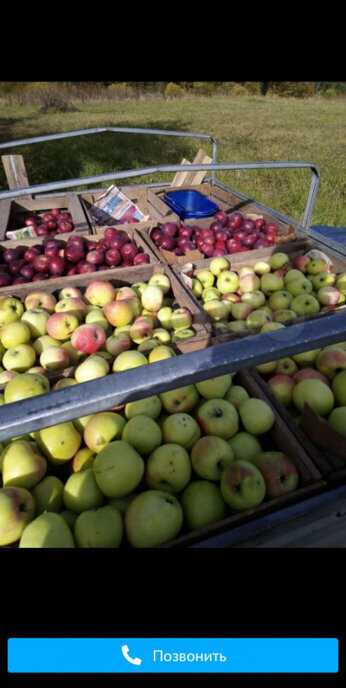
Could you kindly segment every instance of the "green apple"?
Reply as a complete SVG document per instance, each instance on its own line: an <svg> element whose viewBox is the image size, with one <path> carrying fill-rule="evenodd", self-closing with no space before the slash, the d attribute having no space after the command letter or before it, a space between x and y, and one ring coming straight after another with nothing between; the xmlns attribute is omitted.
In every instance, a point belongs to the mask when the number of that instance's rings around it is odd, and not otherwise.
<svg viewBox="0 0 346 688"><path fill-rule="evenodd" d="M186 328L188 329L182 329L174 331L172 337L172 343L174 343L182 341L186 339L189 339L195 336L195 332L190 328Z"/></svg>
<svg viewBox="0 0 346 688"><path fill-rule="evenodd" d="M105 496L110 497L122 497L132 492L138 486L142 479L144 472L144 461L137 451L128 443L122 440L117 440L110 443L98 453L94 461L93 468L95 479L98 486Z"/></svg>
<svg viewBox="0 0 346 688"><path fill-rule="evenodd" d="M170 346L161 344L150 351L148 358L148 363L154 363L158 361L168 359L176 356L175 352Z"/></svg>
<svg viewBox="0 0 346 688"><path fill-rule="evenodd" d="M24 530L19 543L19 548L71 548L75 547L74 539L70 529L65 520L60 514L52 512L45 512L30 522Z"/></svg>
<svg viewBox="0 0 346 688"><path fill-rule="evenodd" d="M21 487L29 490L43 479L47 469L47 461L39 452L36 445L32 441L19 440L10 442L2 452L0 458L0 462L4 487L11 486Z"/></svg>
<svg viewBox="0 0 346 688"><path fill-rule="evenodd" d="M35 502L33 497L29 491L23 487L4 487L0 489L0 546L5 546L17 542L20 538L26 526L34 518L35 512Z"/></svg>
<svg viewBox="0 0 346 688"><path fill-rule="evenodd" d="M186 413L175 413L177 414L172 414L166 418L162 425L162 431L161 440L165 443L173 443L178 444L188 450L190 450L201 435L201 431L199 426L195 419L190 415Z"/></svg>
<svg viewBox="0 0 346 688"><path fill-rule="evenodd" d="M307 266L307 273L310 275L316 275L322 272L327 272L328 270L328 266L326 262L322 259L317 259L310 261L310 262Z"/></svg>
<svg viewBox="0 0 346 688"><path fill-rule="evenodd" d="M336 287L341 293L346 295L346 272L342 272L344 273L341 273L337 276Z"/></svg>
<svg viewBox="0 0 346 688"><path fill-rule="evenodd" d="M160 286L155 285L151 285L146 288L141 295L141 301L143 308L151 312L158 312L162 308L163 304L164 293ZM164 277L164 275L161 276Z"/></svg>
<svg viewBox="0 0 346 688"><path fill-rule="evenodd" d="M36 352L32 346L28 344L20 344L7 350L3 355L2 364L6 370L14 370L15 372L22 373L26 371L33 366L36 360Z"/></svg>
<svg viewBox="0 0 346 688"><path fill-rule="evenodd" d="M288 310L293 297L291 293L287 290L280 290L271 294L268 302L270 307L273 311L278 310Z"/></svg>
<svg viewBox="0 0 346 688"><path fill-rule="evenodd" d="M296 269L290 269L284 276L284 282L286 286L292 281L292 280L297 279L302 277L302 273L300 270Z"/></svg>
<svg viewBox="0 0 346 688"><path fill-rule="evenodd" d="M264 261L257 261L254 266L254 269L255 273L261 276L270 272L271 270L270 264Z"/></svg>
<svg viewBox="0 0 346 688"><path fill-rule="evenodd" d="M319 354L322 350L320 349L316 349L308 351L299 353L300 354L293 354L292 357L295 362L301 367L309 367L314 364Z"/></svg>
<svg viewBox="0 0 346 688"><path fill-rule="evenodd" d="M62 347L62 343L58 340L53 338L48 335L43 335L32 341L32 345L35 350L37 355L40 356L41 354L46 348L54 346L58 347Z"/></svg>
<svg viewBox="0 0 346 688"><path fill-rule="evenodd" d="M122 371L148 364L148 359L140 352L135 350L131 350L120 353L115 360L112 368L113 372L122 372Z"/></svg>
<svg viewBox="0 0 346 688"><path fill-rule="evenodd" d="M285 285L288 293L293 297L301 295L310 294L313 290L313 286L311 282L303 275L299 275L301 276L291 280ZM283 305L282 308L289 308L289 302L287 305Z"/></svg>
<svg viewBox="0 0 346 688"><path fill-rule="evenodd" d="M228 329L232 332L242 332L246 330L246 324L244 320L235 320L227 324L227 329Z"/></svg>
<svg viewBox="0 0 346 688"><path fill-rule="evenodd" d="M162 432L160 427L153 418L143 415L136 415L125 424L123 428L121 438L137 450L140 455L144 457L149 456L157 447L161 445L162 439Z"/></svg>
<svg viewBox="0 0 346 688"><path fill-rule="evenodd" d="M125 415L128 420L136 416L141 415L148 416L153 419L156 420L160 414L162 408L162 404L159 397L157 395L153 395L144 399L132 402L128 402L125 407L124 411Z"/></svg>
<svg viewBox="0 0 346 688"><path fill-rule="evenodd" d="M214 281L215 277L213 273L209 270L200 270L196 275L196 277L203 287L203 289L205 289L214 285Z"/></svg>
<svg viewBox="0 0 346 688"><path fill-rule="evenodd" d="M221 273L217 278L216 284L217 288L221 294L235 293L240 285L240 281L237 273L233 271L228 269L221 272Z"/></svg>
<svg viewBox="0 0 346 688"><path fill-rule="evenodd" d="M297 316L305 316L314 314L319 312L320 308L319 301L311 294L301 294L294 297L290 305L291 310L295 312Z"/></svg>
<svg viewBox="0 0 346 688"><path fill-rule="evenodd" d="M70 366L71 364L70 355L66 350L59 346L52 346L45 349L40 356L40 363L44 369L48 371L61 370Z"/></svg>
<svg viewBox="0 0 346 688"><path fill-rule="evenodd" d="M265 296L263 292L258 290L255 290L250 292L246 292L241 295L241 302L246 303L250 305L255 309L257 309L264 305L266 300Z"/></svg>
<svg viewBox="0 0 346 688"><path fill-rule="evenodd" d="M238 410L245 431L253 435L263 434L269 431L273 426L275 422L275 416L273 411L269 404L262 399L256 398L250 398L245 400L239 405Z"/></svg>
<svg viewBox="0 0 346 688"><path fill-rule="evenodd" d="M271 273L262 275L260 279L260 290L267 296L271 296L275 291L284 291L284 282L283 278L277 275Z"/></svg>
<svg viewBox="0 0 346 688"><path fill-rule="evenodd" d="M315 362L316 368L329 379L333 380L336 375L346 369L346 351L335 344L334 347L323 349L318 355Z"/></svg>
<svg viewBox="0 0 346 688"><path fill-rule="evenodd" d="M291 320L296 318L297 314L293 310L289 309L280 309L278 310L273 312L272 318L274 322L284 323Z"/></svg>
<svg viewBox="0 0 346 688"><path fill-rule="evenodd" d="M191 289L192 293L195 297L195 298L199 299L201 298L204 287L200 280L196 278L192 278L192 287Z"/></svg>
<svg viewBox="0 0 346 688"><path fill-rule="evenodd" d="M238 321L242 321L246 320L249 315L254 310L253 306L247 303L241 302L237 303L233 303L232 306L231 313L233 318Z"/></svg>
<svg viewBox="0 0 346 688"><path fill-rule="evenodd" d="M275 374L283 374L287 375L292 376L298 371L298 367L296 363L293 358L289 357L284 357L286 358L280 359L276 362L277 364L275 370Z"/></svg>
<svg viewBox="0 0 346 688"><path fill-rule="evenodd" d="M346 406L346 369L336 374L332 382L332 389L335 399L335 403L340 406Z"/></svg>
<svg viewBox="0 0 346 688"><path fill-rule="evenodd" d="M209 269L212 274L217 277L221 274L221 272L229 270L230 266L230 264L228 260L224 257L223 256L219 256L212 259L209 265Z"/></svg>
<svg viewBox="0 0 346 688"><path fill-rule="evenodd" d="M119 413L108 411L95 414L90 416L85 426L83 435L85 443L90 450L97 454L112 441L121 439L122 433L126 424L126 420Z"/></svg>
<svg viewBox="0 0 346 688"><path fill-rule="evenodd" d="M91 354L83 361L78 365L74 373L76 381L80 383L99 378L106 376L110 372L110 367L108 363L105 358L100 355L96 354Z"/></svg>
<svg viewBox="0 0 346 688"><path fill-rule="evenodd" d="M37 309L32 309L26 310L23 314L21 318L21 322L24 322L29 327L31 339L36 339L39 337L47 334L47 323L50 317L51 317L49 313L43 309L35 308ZM52 338L60 339L52 334Z"/></svg>
<svg viewBox="0 0 346 688"><path fill-rule="evenodd" d="M31 339L30 329L26 323L21 321L12 322L6 325L1 328L0 336L0 340L2 345L5 349L10 349L16 347L20 344L28 344Z"/></svg>
<svg viewBox="0 0 346 688"><path fill-rule="evenodd" d="M183 509L184 517L184 521L189 532L198 531L212 524L223 520L227 514L227 507L221 495L219 487L212 482L207 480L196 480L186 487L181 498L181 505Z"/></svg>
<svg viewBox="0 0 346 688"><path fill-rule="evenodd" d="M203 304L203 308L209 317L213 322L217 322L221 320L227 320L228 314L228 307L225 301L215 299L211 299ZM241 304L232 304L232 308L235 306Z"/></svg>
<svg viewBox="0 0 346 688"><path fill-rule="evenodd" d="M148 487L155 490L163 490L172 494L178 493L186 487L190 480L192 471L190 458L186 449L178 443L166 443L157 448L149 457L146 464L145 473L145 480Z"/></svg>
<svg viewBox="0 0 346 688"><path fill-rule="evenodd" d="M123 497L113 498L109 498L106 503L114 507L120 512L122 516L124 516L129 505L134 498L135 498L136 494L134 491L133 493L126 495Z"/></svg>
<svg viewBox="0 0 346 688"><path fill-rule="evenodd" d="M164 410L170 413L190 412L197 404L200 398L196 386L194 384L161 393L159 396L161 402Z"/></svg>
<svg viewBox="0 0 346 688"><path fill-rule="evenodd" d="M271 315L268 315L265 311L261 310L255 310L250 313L246 319L246 327L250 329L255 328L261 327L265 324L271 322Z"/></svg>
<svg viewBox="0 0 346 688"><path fill-rule="evenodd" d="M326 416L332 411L334 404L334 396L330 387L320 380L316 379L305 379L296 384L292 395L293 402L297 409L302 413L304 409L305 403L308 403L317 414L321 416Z"/></svg>
<svg viewBox="0 0 346 688"><path fill-rule="evenodd" d="M24 307L20 300L14 297L6 297L2 296L0 299L0 327L5 326L13 322L18 321L22 318L24 311Z"/></svg>
<svg viewBox="0 0 346 688"><path fill-rule="evenodd" d="M260 332L261 333L276 331L276 330L284 328L286 326L282 323L274 322L267 322L261 327Z"/></svg>
<svg viewBox="0 0 346 688"><path fill-rule="evenodd" d="M4 394L5 404L10 403L42 394L50 390L49 380L42 374L23 373L17 375L8 382L5 389Z"/></svg>
<svg viewBox="0 0 346 688"><path fill-rule="evenodd" d="M164 295L168 293L171 287L170 280L168 276L166 274L162 273L156 273L151 276L148 282L149 287L150 286L156 286L160 287L163 292Z"/></svg>
<svg viewBox="0 0 346 688"><path fill-rule="evenodd" d="M276 368L277 361L272 361L261 364L258 364L254 369L262 375L264 375L272 373Z"/></svg>
<svg viewBox="0 0 346 688"><path fill-rule="evenodd" d="M174 539L179 533L183 524L183 511L179 502L173 495L166 491L156 490L148 490L136 496L127 509L125 516L125 528L127 539L130 545L135 548L153 548L164 544Z"/></svg>
<svg viewBox="0 0 346 688"><path fill-rule="evenodd" d="M204 288L202 295L202 300L204 303L210 300L217 299L215 300L220 300L221 296L221 292L215 287L209 287L205 289Z"/></svg>
<svg viewBox="0 0 346 688"><path fill-rule="evenodd" d="M62 516L72 532L73 533L74 526L77 519L79 515L67 509L63 509L63 511L60 511L60 516Z"/></svg>
<svg viewBox="0 0 346 688"><path fill-rule="evenodd" d="M66 508L76 513L81 513L88 510L102 505L104 501L104 496L97 484L95 478L93 468L90 468L83 471L75 472L71 474L64 485L63 496L64 504Z"/></svg>
<svg viewBox="0 0 346 688"><path fill-rule="evenodd" d="M123 519L119 511L114 507L110 505L106 505L99 508L87 510L80 514L75 523L73 531L77 547L84 548L118 548L122 541L124 533Z"/></svg>
<svg viewBox="0 0 346 688"><path fill-rule="evenodd" d="M73 459L71 463L71 470L74 472L85 470L93 466L94 459L96 455L92 450L87 447L82 447L84 448L78 450Z"/></svg>
<svg viewBox="0 0 346 688"><path fill-rule="evenodd" d="M299 474L293 460L287 455L279 451L269 451L258 454L253 460L253 463L260 471L264 479L266 488L266 494L269 499L277 498L283 496L296 490L299 483Z"/></svg>
<svg viewBox="0 0 346 688"><path fill-rule="evenodd" d="M226 440L238 432L239 424L239 418L237 410L233 405L224 399L220 398L215 398L208 400L201 404L197 412L196 418L204 434L209 435L215 435Z"/></svg>
<svg viewBox="0 0 346 688"><path fill-rule="evenodd" d="M243 386L239 385L232 385L228 390L224 396L224 399L232 404L234 407L238 408L239 404L246 399L250 397L247 391Z"/></svg>
<svg viewBox="0 0 346 688"><path fill-rule="evenodd" d="M322 272L319 274L312 276L312 282L313 286L316 291L326 286L334 286L337 280L336 274L328 272Z"/></svg>
<svg viewBox="0 0 346 688"><path fill-rule="evenodd" d="M330 427L342 435L346 437L346 406L340 406L333 409L328 418L328 423Z"/></svg>
<svg viewBox="0 0 346 688"><path fill-rule="evenodd" d="M223 472L221 477L220 486L221 493L224 500L234 511L244 511L260 505L265 498L266 490L264 478L258 468L251 462L243 460L238 460L226 467Z"/></svg>
<svg viewBox="0 0 346 688"><path fill-rule="evenodd" d="M228 442L232 449L235 461L242 460L249 461L251 462L258 454L262 452L262 447L257 437L254 436L249 433L245 432L239 432L231 438Z"/></svg>
<svg viewBox="0 0 346 688"><path fill-rule="evenodd" d="M269 260L269 264L271 269L273 270L277 270L282 268L286 268L289 264L290 263L290 259L288 255L282 252L277 252L272 255Z"/></svg>
<svg viewBox="0 0 346 688"><path fill-rule="evenodd" d="M82 441L81 435L75 428L71 420L34 432L32 437L43 453L53 465L59 465L67 462L77 453Z"/></svg>
<svg viewBox="0 0 346 688"><path fill-rule="evenodd" d="M234 461L234 456L232 448L226 440L219 436L205 435L196 441L191 451L191 461L193 469L198 476L207 480L219 481L225 467L230 463Z"/></svg>
<svg viewBox="0 0 346 688"><path fill-rule="evenodd" d="M36 516L46 511L59 513L64 508L63 495L64 484L61 479L53 475L47 475L39 483L32 488L31 492L34 498L36 506Z"/></svg>
<svg viewBox="0 0 346 688"><path fill-rule="evenodd" d="M232 384L232 374L224 374L224 375L211 378L207 380L196 383L196 388L199 393L203 398L208 399L219 398L223 398L231 386Z"/></svg>

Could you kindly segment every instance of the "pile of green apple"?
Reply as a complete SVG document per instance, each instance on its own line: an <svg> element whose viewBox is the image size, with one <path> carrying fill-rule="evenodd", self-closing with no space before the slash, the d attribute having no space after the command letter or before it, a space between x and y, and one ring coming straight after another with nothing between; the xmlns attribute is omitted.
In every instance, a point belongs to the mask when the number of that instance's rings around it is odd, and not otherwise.
<svg viewBox="0 0 346 688"><path fill-rule="evenodd" d="M190 310L175 303L169 277L165 274L152 274L148 281L115 288L112 283L94 279L86 288L84 294L76 287L65 287L56 295L38 290L29 293L23 301L15 297L0 297L0 384L6 385L3 402L15 401L21 399L20 391L27 376L33 374L46 387L48 381L40 378L48 372L57 372L70 367L75 367L74 378L60 380L58 387L104 376L111 372L118 372L175 356L174 343L194 337L193 318Z"/></svg>
<svg viewBox="0 0 346 688"><path fill-rule="evenodd" d="M251 396L231 373L126 404L122 410L98 413L60 424L9 440L0 447L0 466L2 481L0 492L0 547L36 548L47 547L116 548L121 546L137 548L158 547L185 533L198 531L231 515L256 507L263 502L295 491L299 483L299 474L292 459L273 445L268 434L275 422L274 412L266 401Z"/></svg>
<svg viewBox="0 0 346 688"><path fill-rule="evenodd" d="M346 300L346 272L336 274L330 271L325 260L321 259L313 260L307 256L298 256L292 262L288 255L278 251L272 255L268 261L260 260L250 267L242 267L233 270L226 257L213 258L207 268L199 270L192 279L192 293L209 317L216 328L226 328L233 332L237 332L260 327L260 332L283 327L286 322L301 316L308 316L344 305Z"/></svg>
<svg viewBox="0 0 346 688"><path fill-rule="evenodd" d="M346 437L346 341L344 341L282 359L257 366L256 370L263 376L275 397L285 407L295 420L299 423L306 403L326 422L326 433L328 429L328 425L334 430Z"/></svg>

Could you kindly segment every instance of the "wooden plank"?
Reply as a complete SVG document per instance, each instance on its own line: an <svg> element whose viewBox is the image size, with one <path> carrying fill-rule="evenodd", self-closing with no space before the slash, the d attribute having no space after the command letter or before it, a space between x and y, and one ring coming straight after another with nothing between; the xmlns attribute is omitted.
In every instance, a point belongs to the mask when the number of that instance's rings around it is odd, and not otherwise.
<svg viewBox="0 0 346 688"><path fill-rule="evenodd" d="M147 202L148 214L152 216L154 220L155 219L163 219L172 214L172 210L155 194L148 187L147 192Z"/></svg>
<svg viewBox="0 0 346 688"><path fill-rule="evenodd" d="M74 230L77 232L85 232L83 231L91 232L91 226L88 221L81 202L80 196L76 194L68 194L66 197L68 208L73 220L74 226Z"/></svg>
<svg viewBox="0 0 346 688"><path fill-rule="evenodd" d="M191 172L183 172L177 173L181 175L178 179L179 183L178 185L175 178L170 186L177 186L196 185L201 184L203 180L206 175L206 171L193 171ZM212 158L208 157L203 149L199 149L194 159L192 164L208 164L212 162ZM186 161L187 164L190 164L189 161ZM184 161L181 163L184 164Z"/></svg>
<svg viewBox="0 0 346 688"><path fill-rule="evenodd" d="M11 213L12 203L11 199L6 199L0 202L0 241L4 241L6 232L9 224L10 218Z"/></svg>
<svg viewBox="0 0 346 688"><path fill-rule="evenodd" d="M171 186L175 186L179 187L183 185L185 181L186 172L177 172L174 177L171 183ZM189 160L183 158L181 162L182 165L191 164Z"/></svg>
<svg viewBox="0 0 346 688"><path fill-rule="evenodd" d="M10 189L17 189L30 186L29 181L24 162L23 155L5 155L1 157L4 169L8 184ZM31 194L27 194L29 195L23 196L23 198L32 198Z"/></svg>

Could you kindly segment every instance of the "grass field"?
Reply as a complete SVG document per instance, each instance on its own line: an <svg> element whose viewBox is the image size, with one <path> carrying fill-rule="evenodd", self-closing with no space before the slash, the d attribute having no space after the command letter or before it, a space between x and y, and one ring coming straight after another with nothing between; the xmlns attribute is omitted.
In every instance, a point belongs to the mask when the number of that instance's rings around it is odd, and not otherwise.
<svg viewBox="0 0 346 688"><path fill-rule="evenodd" d="M219 143L218 162L275 161L303 161L315 163L321 169L321 182L311 223L346 227L345 190L345 133L346 105L345 100L306 99L302 100L251 96L239 98L200 98L165 100L155 99L125 100L114 103L76 104L77 112L41 114L36 106L2 107L0 115L0 142L45 134L104 126L142 127L205 133L211 134ZM184 156L191 161L200 146L211 154L212 146L198 139L105 133L10 149L4 153L21 153L24 157L30 183L35 184L160 164L179 164ZM221 181L293 218L299 222L302 218L310 182L310 170L277 170L273 171L247 171L219 172L218 177ZM135 179L133 183L170 180L173 175L167 174ZM0 189L8 188L2 166L0 172Z"/></svg>

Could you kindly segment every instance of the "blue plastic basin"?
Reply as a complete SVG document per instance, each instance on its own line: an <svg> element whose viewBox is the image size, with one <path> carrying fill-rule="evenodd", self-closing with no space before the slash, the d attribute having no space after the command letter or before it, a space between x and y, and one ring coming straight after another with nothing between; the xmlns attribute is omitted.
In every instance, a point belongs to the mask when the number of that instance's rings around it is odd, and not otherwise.
<svg viewBox="0 0 346 688"><path fill-rule="evenodd" d="M183 220L190 218L202 218L212 216L219 210L219 206L208 198L208 197L195 190L183 190L179 191L174 191L165 194L164 199L165 203Z"/></svg>

